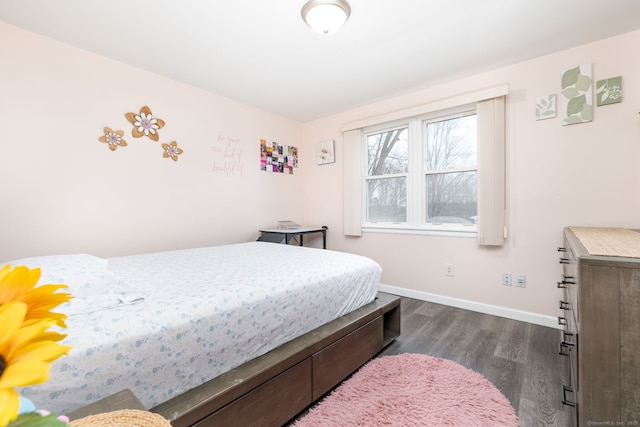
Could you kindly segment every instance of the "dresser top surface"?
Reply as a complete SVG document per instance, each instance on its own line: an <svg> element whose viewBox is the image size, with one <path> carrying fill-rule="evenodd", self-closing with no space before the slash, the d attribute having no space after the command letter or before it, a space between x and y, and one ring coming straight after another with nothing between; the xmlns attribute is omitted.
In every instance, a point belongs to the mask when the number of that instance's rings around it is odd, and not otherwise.
<svg viewBox="0 0 640 427"><path fill-rule="evenodd" d="M590 256L620 257L629 258L640 258L640 233L629 229L619 228L591 227L568 227L584 247Z"/></svg>

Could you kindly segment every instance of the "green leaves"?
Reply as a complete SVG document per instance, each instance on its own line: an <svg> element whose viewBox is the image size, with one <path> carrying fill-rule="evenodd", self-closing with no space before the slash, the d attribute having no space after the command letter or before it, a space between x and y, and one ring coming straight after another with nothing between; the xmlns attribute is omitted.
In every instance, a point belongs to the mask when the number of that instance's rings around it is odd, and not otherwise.
<svg viewBox="0 0 640 427"><path fill-rule="evenodd" d="M578 77L580 74L580 68L579 66L572 69L565 71L562 76L561 87L563 91L567 88L576 84Z"/></svg>
<svg viewBox="0 0 640 427"><path fill-rule="evenodd" d="M536 105L536 116L537 120L541 120L549 118L555 117L556 113L555 100L555 94L551 94L546 97L539 98Z"/></svg>
<svg viewBox="0 0 640 427"><path fill-rule="evenodd" d="M579 95L572 97L568 97L569 99L567 106L567 115L572 116L581 113L584 108L586 104L586 98L584 94L583 95Z"/></svg>
<svg viewBox="0 0 640 427"><path fill-rule="evenodd" d="M565 105L564 120L564 124L573 124L591 121L593 119L591 87L592 89L592 79L590 75L590 65L583 65L568 70L563 73L561 81L562 93Z"/></svg>
<svg viewBox="0 0 640 427"><path fill-rule="evenodd" d="M592 82L591 77L587 75L581 74L580 67L575 67L575 68L568 70L563 74L561 84L563 92L567 89L572 88L578 91L585 91L590 89Z"/></svg>
<svg viewBox="0 0 640 427"><path fill-rule="evenodd" d="M19 417L8 424L7 427L67 427L67 424L57 419L57 415L51 414L46 416L42 416L34 412L22 414Z"/></svg>
<svg viewBox="0 0 640 427"><path fill-rule="evenodd" d="M598 106L622 102L622 77L619 76L598 81L596 85L596 101Z"/></svg>

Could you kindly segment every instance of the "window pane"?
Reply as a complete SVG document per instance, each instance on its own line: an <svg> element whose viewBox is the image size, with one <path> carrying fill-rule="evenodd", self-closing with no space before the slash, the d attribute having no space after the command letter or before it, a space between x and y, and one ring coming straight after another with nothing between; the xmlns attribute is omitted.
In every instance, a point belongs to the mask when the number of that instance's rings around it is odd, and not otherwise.
<svg viewBox="0 0 640 427"><path fill-rule="evenodd" d="M469 172L432 174L426 175L426 210L427 212L426 223L453 223L472 224L477 222L477 171Z"/></svg>
<svg viewBox="0 0 640 427"><path fill-rule="evenodd" d="M407 172L408 168L408 128L397 129L380 133L367 135L368 163L368 176L374 176L403 173Z"/></svg>
<svg viewBox="0 0 640 427"><path fill-rule="evenodd" d="M367 216L366 220L369 222L406 222L406 177L399 177L397 178L375 179L367 180Z"/></svg>
<svg viewBox="0 0 640 427"><path fill-rule="evenodd" d="M477 164L477 117L475 114L467 116L427 123L426 126L426 138L427 170L444 170L453 168L457 169L464 168L475 168Z"/></svg>

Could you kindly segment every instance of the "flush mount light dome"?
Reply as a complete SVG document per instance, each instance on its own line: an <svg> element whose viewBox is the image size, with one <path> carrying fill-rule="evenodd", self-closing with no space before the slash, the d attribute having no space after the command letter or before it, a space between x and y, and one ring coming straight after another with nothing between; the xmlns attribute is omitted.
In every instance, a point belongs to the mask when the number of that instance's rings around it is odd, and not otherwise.
<svg viewBox="0 0 640 427"><path fill-rule="evenodd" d="M315 31L321 34L330 34L339 30L346 21L350 15L351 9L346 0L309 0L302 8L301 12L303 20Z"/></svg>

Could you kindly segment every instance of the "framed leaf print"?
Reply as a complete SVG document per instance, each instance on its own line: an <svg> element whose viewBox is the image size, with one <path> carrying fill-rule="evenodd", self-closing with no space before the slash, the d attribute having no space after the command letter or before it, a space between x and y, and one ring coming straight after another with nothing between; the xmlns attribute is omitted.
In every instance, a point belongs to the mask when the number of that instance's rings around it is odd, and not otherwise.
<svg viewBox="0 0 640 427"><path fill-rule="evenodd" d="M556 94L550 94L550 95L543 97L538 98L536 101L536 120L541 120L548 119L556 117Z"/></svg>
<svg viewBox="0 0 640 427"><path fill-rule="evenodd" d="M561 81L562 95L562 121L563 125L569 125L593 121L593 96L591 64L582 64L563 72Z"/></svg>
<svg viewBox="0 0 640 427"><path fill-rule="evenodd" d="M619 76L598 81L596 85L596 106L601 106L622 102L622 77Z"/></svg>

